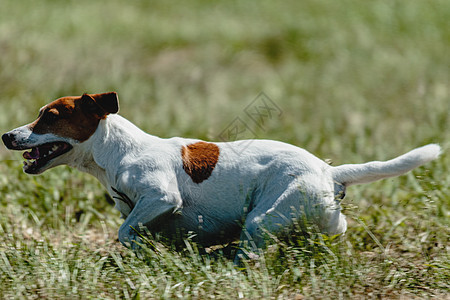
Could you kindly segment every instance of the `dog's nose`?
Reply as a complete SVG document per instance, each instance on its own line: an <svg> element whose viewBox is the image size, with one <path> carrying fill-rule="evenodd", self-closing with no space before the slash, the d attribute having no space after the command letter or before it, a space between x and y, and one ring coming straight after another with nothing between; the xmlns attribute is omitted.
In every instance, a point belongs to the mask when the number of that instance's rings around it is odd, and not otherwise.
<svg viewBox="0 0 450 300"><path fill-rule="evenodd" d="M10 133L6 133L2 135L2 140L5 146L9 149L11 149L13 147L12 142L13 138L12 140L12 134Z"/></svg>

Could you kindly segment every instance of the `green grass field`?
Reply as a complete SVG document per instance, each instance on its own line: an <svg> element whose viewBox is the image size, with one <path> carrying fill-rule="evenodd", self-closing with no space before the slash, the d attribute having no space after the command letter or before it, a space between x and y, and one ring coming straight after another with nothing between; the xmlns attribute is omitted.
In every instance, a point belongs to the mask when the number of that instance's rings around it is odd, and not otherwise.
<svg viewBox="0 0 450 300"><path fill-rule="evenodd" d="M111 91L118 91L121 102L121 114L148 132L163 137L180 136L214 140L238 117L253 130L250 137L281 140L300 146L335 165L388 159L430 142L440 143L444 151L439 159L401 177L349 188L342 205L349 222L346 236L331 238L315 235L283 241L274 241L258 261L250 261L242 268L237 268L223 250L215 250L212 255L201 254L196 245L187 241L185 250L177 251L159 244L141 260L117 241L117 230L122 221L105 196L105 191L94 178L67 167L57 167L36 178L23 174L21 153L8 151L0 145L0 299L142 299L155 298L294 299L313 298L450 298L450 266L449 262L450 150L450 1L380 1L333 0L276 1L118 1L0 0L0 133L34 120L41 106L60 96ZM244 110L263 91L283 112L273 116L261 128L251 123Z"/></svg>

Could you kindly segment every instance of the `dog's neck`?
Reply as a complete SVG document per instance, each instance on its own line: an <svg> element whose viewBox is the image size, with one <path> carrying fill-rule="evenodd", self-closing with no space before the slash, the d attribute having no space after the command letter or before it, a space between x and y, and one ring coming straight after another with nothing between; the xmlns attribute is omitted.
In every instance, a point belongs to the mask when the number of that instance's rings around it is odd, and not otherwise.
<svg viewBox="0 0 450 300"><path fill-rule="evenodd" d="M137 153L136 149L142 147L143 143L150 143L161 139L157 137L147 134L132 123L119 115L113 114L100 121L96 131L88 140L77 146L78 149L75 152L72 166L82 171L90 174L96 177L107 189L111 184L111 178L119 174L119 170L123 159L128 153Z"/></svg>

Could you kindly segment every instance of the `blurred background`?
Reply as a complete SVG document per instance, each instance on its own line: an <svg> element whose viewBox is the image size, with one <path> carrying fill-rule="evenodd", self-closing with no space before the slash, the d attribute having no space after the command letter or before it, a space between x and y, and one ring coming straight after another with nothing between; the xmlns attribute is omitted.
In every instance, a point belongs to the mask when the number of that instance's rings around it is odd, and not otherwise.
<svg viewBox="0 0 450 300"><path fill-rule="evenodd" d="M122 114L150 133L164 137L183 136L213 139L263 91L284 112L280 118L274 118L266 128L256 132L258 137L283 140L306 148L319 155L346 162L356 155L371 159L379 152L392 155L431 141L440 142L448 141L449 100L450 33L449 29L450 7L448 1L325 1L223 1L219 2L196 0L187 2L147 1L17 1L1 0L0 25L0 131L4 132L32 120L41 106L60 96L111 91L119 92Z"/></svg>
<svg viewBox="0 0 450 300"><path fill-rule="evenodd" d="M21 173L21 153L9 151L0 145L0 248L3 260L0 264L0 295L22 291L24 296L34 294L33 286L45 295L74 295L83 290L89 295L100 289L105 297L136 295L149 284L161 294L186 296L200 289L204 295L219 293L229 295L229 285L248 299L287 293L314 294L314 291L365 295L371 291L386 296L390 289L421 291L427 296L434 295L432 290L448 291L449 166L450 116L450 0L360 1L355 0L251 1L75 0L0 0L0 134L35 120L40 107L61 96L118 91L122 115L149 133L163 137L179 136L218 141L222 133L237 119L250 132L241 136L280 140L297 145L324 159L330 159L334 165L388 159L429 142L440 143L445 152L438 161L400 178L375 183L370 186L352 187L343 203L350 229L335 256L326 257L325 269L317 268L319 282L299 265L314 266L295 252L286 268L278 258L267 264L267 270L253 269L253 276L227 275L234 270L203 275L191 259L172 260L174 268L167 272L167 264L154 265L142 264L116 242L116 230L121 222L119 215L105 199L104 190L94 178L66 167L58 167L35 178ZM247 114L249 106L263 94L278 110L259 127ZM192 284L174 286L179 280L161 274L178 272L182 279L186 273L175 268L181 264L196 277ZM285 290L274 280L262 285L268 273L283 276ZM379 245L385 245L395 263L384 259L385 249ZM123 286L123 294L118 293L111 277ZM210 276L225 281L220 290ZM122 267L120 259L122 254L128 260ZM340 262L328 269L329 262ZM96 274L103 274L98 284ZM298 286L300 277L304 288Z"/></svg>

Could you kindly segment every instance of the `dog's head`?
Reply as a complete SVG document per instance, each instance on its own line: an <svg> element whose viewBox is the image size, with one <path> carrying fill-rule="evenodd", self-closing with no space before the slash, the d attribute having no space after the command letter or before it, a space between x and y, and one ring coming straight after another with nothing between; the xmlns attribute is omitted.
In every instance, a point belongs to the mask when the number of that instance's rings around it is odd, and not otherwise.
<svg viewBox="0 0 450 300"><path fill-rule="evenodd" d="M6 133L2 136L2 140L7 148L13 150L31 150L24 152L23 156L26 160L23 169L25 173L32 174L40 174L46 170L59 165L68 163L65 158L76 147L91 137L96 130L101 119L106 118L108 114L117 113L119 109L118 98L115 92L110 93L94 94L85 94L79 97L72 96L60 98L41 108L37 119L33 122Z"/></svg>

